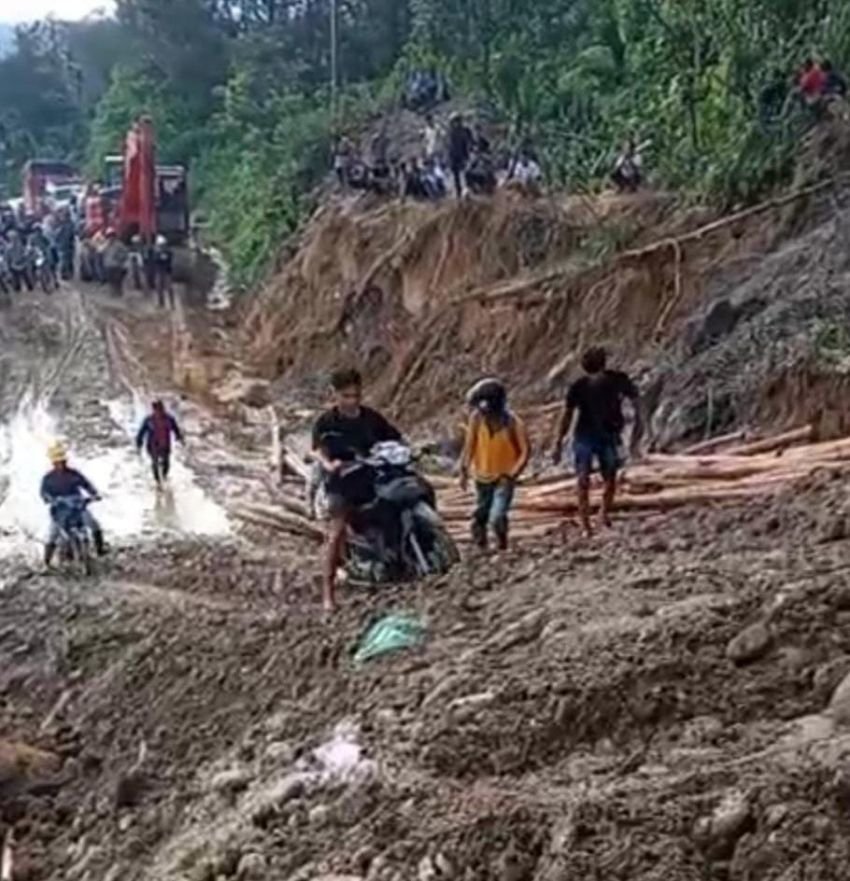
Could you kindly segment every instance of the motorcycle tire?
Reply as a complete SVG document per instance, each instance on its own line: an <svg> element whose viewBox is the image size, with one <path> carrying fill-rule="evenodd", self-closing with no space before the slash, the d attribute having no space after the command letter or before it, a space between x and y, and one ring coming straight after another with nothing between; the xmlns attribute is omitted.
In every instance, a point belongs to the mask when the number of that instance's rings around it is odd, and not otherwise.
<svg viewBox="0 0 850 881"><path fill-rule="evenodd" d="M436 557L440 575L447 572L460 562L461 558L457 545L444 526L432 527L433 539L432 550L429 557Z"/></svg>
<svg viewBox="0 0 850 881"><path fill-rule="evenodd" d="M94 561L90 542L87 540L82 542L80 550L82 567L85 577L91 577L94 573Z"/></svg>
<svg viewBox="0 0 850 881"><path fill-rule="evenodd" d="M90 542L86 539L75 536L72 542L72 550L73 556L79 565L83 575L88 578L94 574L94 563L92 555Z"/></svg>
<svg viewBox="0 0 850 881"><path fill-rule="evenodd" d="M432 507L424 503L417 508L417 517L421 529L427 530L431 547L427 555L430 574L444 574L460 561L460 553L454 541L448 532L442 520Z"/></svg>

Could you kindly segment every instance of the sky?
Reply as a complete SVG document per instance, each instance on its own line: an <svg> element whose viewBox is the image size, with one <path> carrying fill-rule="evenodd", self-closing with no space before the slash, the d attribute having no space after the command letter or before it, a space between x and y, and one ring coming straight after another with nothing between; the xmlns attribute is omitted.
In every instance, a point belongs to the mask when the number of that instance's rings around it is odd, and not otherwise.
<svg viewBox="0 0 850 881"><path fill-rule="evenodd" d="M60 19L73 20L82 18L94 11L99 9L109 11L113 5L112 0L0 0L0 22L7 23L17 23L35 20L51 14Z"/></svg>

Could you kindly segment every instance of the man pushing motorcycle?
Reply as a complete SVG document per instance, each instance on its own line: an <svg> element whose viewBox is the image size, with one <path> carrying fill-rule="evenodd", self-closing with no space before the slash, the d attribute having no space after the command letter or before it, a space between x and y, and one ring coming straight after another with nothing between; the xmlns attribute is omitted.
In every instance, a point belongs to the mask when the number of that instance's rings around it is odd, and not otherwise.
<svg viewBox="0 0 850 881"><path fill-rule="evenodd" d="M44 553L45 566L50 567L61 533L61 527L56 521L53 515L54 506L61 501L81 501L87 498L94 501L100 499L100 495L88 479L78 471L68 467L68 453L63 443L56 441L49 446L47 454L53 468L44 476L41 485L41 498L51 509L51 521L49 534ZM98 555L105 555L106 549L102 529L97 521L87 508L81 512L82 523L90 532Z"/></svg>
<svg viewBox="0 0 850 881"><path fill-rule="evenodd" d="M362 376L356 369L344 369L334 372L330 379L334 405L315 422L312 438L313 451L324 472L329 520L323 574L323 608L329 613L335 609L337 570L342 564L345 550L347 529L354 511L342 492L341 472L346 464L368 455L376 444L386 441L401 441L402 437L399 431L378 412L362 404Z"/></svg>

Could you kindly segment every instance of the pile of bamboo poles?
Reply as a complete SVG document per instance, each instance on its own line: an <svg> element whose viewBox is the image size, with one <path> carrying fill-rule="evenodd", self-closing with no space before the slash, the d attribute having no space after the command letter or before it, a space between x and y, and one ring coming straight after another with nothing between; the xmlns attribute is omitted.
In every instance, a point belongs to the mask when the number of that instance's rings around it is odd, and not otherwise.
<svg viewBox="0 0 850 881"><path fill-rule="evenodd" d="M627 467L622 476L617 501L617 511L637 515L664 511L683 506L735 501L778 490L821 469L846 467L850 461L850 438L817 443L811 442L812 428L808 426L779 435L748 442L742 432L702 443L676 454L652 454ZM532 537L550 532L560 521L577 513L577 500L573 474L533 476L520 485L514 506L513 531L515 536ZM472 500L458 488L446 486L440 492L441 514L453 528L469 517ZM597 502L601 486L594 479L593 502Z"/></svg>
<svg viewBox="0 0 850 881"><path fill-rule="evenodd" d="M847 467L850 462L850 438L814 443L810 425L774 436L749 441L743 431L700 443L675 454L652 454L628 466L623 473L617 499L617 511L633 516L669 510L677 507L740 500L778 490L821 469ZM544 535L578 512L574 476L566 471L528 475L519 485L512 517L513 536L530 538ZM244 505L234 512L240 519L317 540L322 536L320 525L308 519L305 503L290 492L279 493L280 507ZM462 490L454 477L428 476L438 492L440 512L451 532L459 538L465 537L474 502L474 492ZM591 492L594 503L598 501L600 486L596 479Z"/></svg>

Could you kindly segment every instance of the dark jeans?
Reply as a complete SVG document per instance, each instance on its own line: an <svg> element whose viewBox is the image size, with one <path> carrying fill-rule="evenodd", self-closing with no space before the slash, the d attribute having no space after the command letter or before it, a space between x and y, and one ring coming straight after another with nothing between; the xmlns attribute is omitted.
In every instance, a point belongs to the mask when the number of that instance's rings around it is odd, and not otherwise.
<svg viewBox="0 0 850 881"><path fill-rule="evenodd" d="M73 278L74 272L75 253L73 247L61 250L61 264L60 268L61 276L64 280L69 280Z"/></svg>
<svg viewBox="0 0 850 881"><path fill-rule="evenodd" d="M454 161L451 165L451 170L454 182L456 194L457 198L461 198L463 194L463 186L464 176L466 169L466 161L458 163Z"/></svg>
<svg viewBox="0 0 850 881"><path fill-rule="evenodd" d="M159 307L163 308L167 305L173 309L175 305L174 291L171 273L161 270L157 270L156 275L156 287Z"/></svg>
<svg viewBox="0 0 850 881"><path fill-rule="evenodd" d="M162 452L150 452L153 476L157 484L160 484L167 479L170 471L170 450Z"/></svg>
<svg viewBox="0 0 850 881"><path fill-rule="evenodd" d="M480 546L486 546L488 525L492 530L501 547L505 547L507 542L509 512L512 504L515 490L515 483L508 478L499 481L488 483L476 482L476 507L473 515L472 530L473 540Z"/></svg>
<svg viewBox="0 0 850 881"><path fill-rule="evenodd" d="M20 292L25 286L28 291L33 291L33 282L31 274L26 270L17 269L11 268L10 271L12 286L15 292Z"/></svg>

